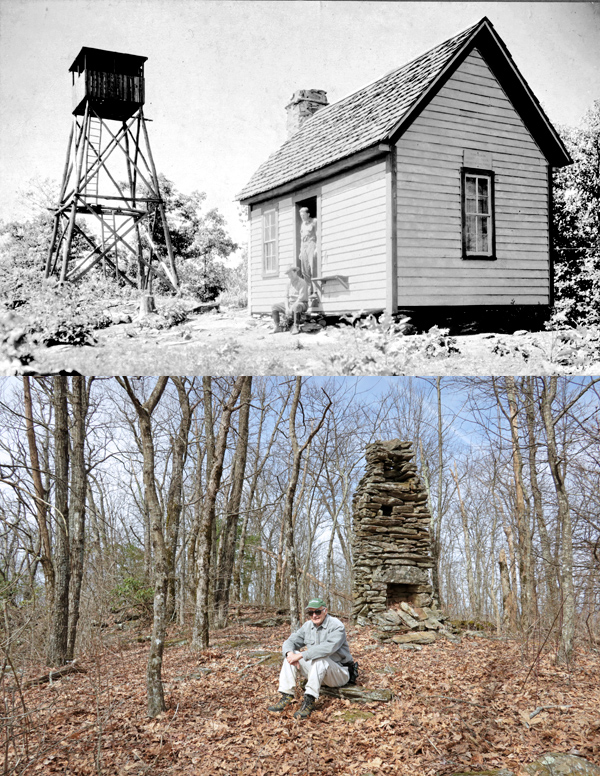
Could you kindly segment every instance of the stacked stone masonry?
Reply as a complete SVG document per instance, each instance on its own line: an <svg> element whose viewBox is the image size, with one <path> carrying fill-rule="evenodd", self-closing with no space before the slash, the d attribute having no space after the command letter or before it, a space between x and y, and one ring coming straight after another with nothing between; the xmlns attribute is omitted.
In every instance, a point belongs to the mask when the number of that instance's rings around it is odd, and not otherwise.
<svg viewBox="0 0 600 776"><path fill-rule="evenodd" d="M411 443L398 439L366 445L366 470L353 497L353 531L352 538L354 562L353 601L353 617L358 624L381 623L383 612L392 609L403 612L409 607L428 607L433 603L429 569L434 565L430 555L430 514L427 502L427 492L418 475Z"/></svg>

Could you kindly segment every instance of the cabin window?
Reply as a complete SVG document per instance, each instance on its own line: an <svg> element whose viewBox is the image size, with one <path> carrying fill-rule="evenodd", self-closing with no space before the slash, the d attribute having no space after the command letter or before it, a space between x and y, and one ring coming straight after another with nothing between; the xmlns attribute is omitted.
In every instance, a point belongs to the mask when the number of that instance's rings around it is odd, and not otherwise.
<svg viewBox="0 0 600 776"><path fill-rule="evenodd" d="M277 243L277 211L273 209L263 212L263 274L276 274L278 270Z"/></svg>
<svg viewBox="0 0 600 776"><path fill-rule="evenodd" d="M462 233L463 259L495 259L494 232L494 172L463 169L462 179Z"/></svg>

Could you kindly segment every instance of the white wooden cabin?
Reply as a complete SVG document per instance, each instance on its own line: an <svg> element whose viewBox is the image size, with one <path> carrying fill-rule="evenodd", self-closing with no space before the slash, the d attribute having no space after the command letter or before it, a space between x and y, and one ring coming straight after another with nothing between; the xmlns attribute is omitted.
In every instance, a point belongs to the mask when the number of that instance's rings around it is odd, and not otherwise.
<svg viewBox="0 0 600 776"><path fill-rule="evenodd" d="M249 304L251 313L269 313L273 302L283 297L287 282L284 270L298 262L300 243L300 207L306 206L318 222L317 253L313 270L318 297L314 305L326 314L368 311L433 311L506 312L507 305L528 314L546 310L552 302L551 219L551 170L573 161L490 21L485 19L391 73L329 106L322 91L297 91L287 109L291 136L254 174L237 198L249 209Z"/></svg>

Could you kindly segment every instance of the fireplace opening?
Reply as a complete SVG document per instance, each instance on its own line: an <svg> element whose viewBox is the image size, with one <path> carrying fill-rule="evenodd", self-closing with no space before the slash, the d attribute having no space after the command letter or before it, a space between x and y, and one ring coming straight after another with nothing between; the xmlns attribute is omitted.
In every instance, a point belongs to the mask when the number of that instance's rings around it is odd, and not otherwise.
<svg viewBox="0 0 600 776"><path fill-rule="evenodd" d="M419 606L419 595L422 589L421 586L417 585L394 583L388 583L386 597L387 599L386 604L388 608L395 605L405 602L409 604Z"/></svg>

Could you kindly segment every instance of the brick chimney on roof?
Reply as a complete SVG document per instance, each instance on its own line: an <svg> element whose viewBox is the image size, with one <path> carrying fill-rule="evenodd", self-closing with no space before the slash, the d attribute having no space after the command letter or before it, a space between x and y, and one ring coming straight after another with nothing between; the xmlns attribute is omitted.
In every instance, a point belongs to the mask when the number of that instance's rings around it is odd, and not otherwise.
<svg viewBox="0 0 600 776"><path fill-rule="evenodd" d="M304 122L309 118L318 110L328 104L326 92L321 90L297 90L293 95L290 102L286 107L287 115L287 133L288 139L294 135L301 127Z"/></svg>

